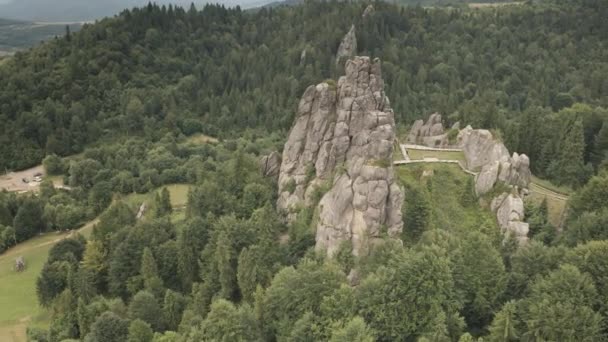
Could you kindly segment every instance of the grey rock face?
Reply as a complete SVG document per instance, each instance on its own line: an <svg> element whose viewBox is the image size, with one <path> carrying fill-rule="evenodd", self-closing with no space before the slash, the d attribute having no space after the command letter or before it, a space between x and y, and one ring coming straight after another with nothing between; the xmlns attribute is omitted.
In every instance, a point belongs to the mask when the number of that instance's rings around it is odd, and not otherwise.
<svg viewBox="0 0 608 342"><path fill-rule="evenodd" d="M364 11L362 15L363 19L364 18L371 14L375 11L374 6L371 4L369 4Z"/></svg>
<svg viewBox="0 0 608 342"><path fill-rule="evenodd" d="M497 220L502 232L506 236L514 236L521 246L528 241L527 235L529 230L529 224L524 222L524 206L522 198L519 195L511 193L504 193L493 199L491 205L492 211L496 213Z"/></svg>
<svg viewBox="0 0 608 342"><path fill-rule="evenodd" d="M494 138L490 131L482 129L472 129L471 126L468 126L460 131L457 138L458 144L463 150L465 156L468 169L473 170L479 169L486 165L498 161L508 161L509 157L509 152L502 142Z"/></svg>
<svg viewBox="0 0 608 342"><path fill-rule="evenodd" d="M355 56L357 49L357 41L355 31L355 27L356 26L352 25L350 30L344 37L341 42L338 49L336 57L336 65L342 62L347 58Z"/></svg>
<svg viewBox="0 0 608 342"><path fill-rule="evenodd" d="M433 113L429 118L425 124L422 120L416 120L413 125L407 138L407 143L417 144L432 147L446 147L450 144L442 122L442 116L438 113Z"/></svg>
<svg viewBox="0 0 608 342"><path fill-rule="evenodd" d="M490 191L495 185L499 174L501 163L497 161L485 165L477 176L475 183L475 190L477 195L480 196Z"/></svg>
<svg viewBox="0 0 608 342"><path fill-rule="evenodd" d="M319 215L316 238L316 249L326 251L330 257L335 253L343 241L350 241L354 255L366 254L370 244L385 233L396 238L402 230L401 208L404 196L403 191L395 182L392 164L392 154L395 131L394 115L384 91L379 60L370 61L369 57L357 57L346 62L346 75L340 78L336 90L325 82L307 89L300 103L297 117L284 149L279 179L279 194L278 207L290 212L302 205L310 205L316 188L324 184L331 186L329 191L322 196L317 208Z"/></svg>
<svg viewBox="0 0 608 342"><path fill-rule="evenodd" d="M498 177L498 180L508 184L516 186L523 189L528 188L531 179L530 162L528 157L524 154L518 155L515 151L507 163L503 162L501 165L501 171Z"/></svg>
<svg viewBox="0 0 608 342"><path fill-rule="evenodd" d="M261 174L265 177L278 177L280 169L281 163L281 156L278 152L274 151L268 155L260 157L259 164Z"/></svg>

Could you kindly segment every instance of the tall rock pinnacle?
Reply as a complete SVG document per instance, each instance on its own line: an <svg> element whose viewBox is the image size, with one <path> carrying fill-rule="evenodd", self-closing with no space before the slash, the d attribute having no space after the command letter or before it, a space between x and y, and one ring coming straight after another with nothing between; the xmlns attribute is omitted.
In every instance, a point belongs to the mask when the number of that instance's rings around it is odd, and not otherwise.
<svg viewBox="0 0 608 342"><path fill-rule="evenodd" d="M355 32L355 27L353 24L348 32L343 38L340 45L339 44L338 50L336 56L336 64L343 62L349 58L354 56L357 52L357 40Z"/></svg>
<svg viewBox="0 0 608 342"><path fill-rule="evenodd" d="M314 205L314 194L318 189L329 188L322 196L316 208L318 215L316 238L316 248L332 256L344 241L351 242L354 255L366 254L374 240L385 236L398 237L403 227L401 209L404 197L403 191L395 182L392 161L393 144L395 137L394 115L384 91L384 86L379 59L372 62L368 57L356 57L346 62L345 71L346 75L341 77L337 85L326 82L308 88L301 99L295 123L285 144L279 178L279 192L278 207L289 213L304 205Z"/></svg>

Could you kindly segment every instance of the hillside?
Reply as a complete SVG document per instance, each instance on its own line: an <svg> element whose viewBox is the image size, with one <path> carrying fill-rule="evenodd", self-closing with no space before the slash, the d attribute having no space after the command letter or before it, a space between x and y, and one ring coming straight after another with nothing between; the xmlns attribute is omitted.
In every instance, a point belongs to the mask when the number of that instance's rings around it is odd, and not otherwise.
<svg viewBox="0 0 608 342"><path fill-rule="evenodd" d="M27 321L27 340L45 342L328 341L332 342L445 341L603 341L608 334L608 282L608 93L604 75L608 68L608 8L599 0L564 2L527 2L516 6L446 7L404 6L382 2L311 1L250 11L218 5L184 8L150 4L83 26L81 30L4 59L0 70L0 169L37 168L3 177L13 191L0 191L0 303L9 308L0 312L0 340L17 332L21 338ZM64 232L86 226L87 239ZM32 267L22 270L19 255Z"/></svg>
<svg viewBox="0 0 608 342"><path fill-rule="evenodd" d="M506 132L508 148L530 154L535 174L552 177L550 165L558 154L551 149L559 145L559 137L546 132L565 130L577 122L560 120L560 111L579 101L590 105L576 108L585 118L581 123L585 134L584 163L598 164L601 147L594 147L594 137L601 128L601 112L606 103L602 71L606 68L605 35L604 6L596 10L590 1L586 6L567 7L533 6L513 6L501 9L502 16L494 16L494 9L447 12L417 8L397 9L387 4L377 3L375 14L364 20L359 16L363 6L356 4L313 3L306 6L250 12L207 6L201 12L171 11L152 6L124 13L121 17L103 21L67 38L41 46L0 67L0 76L7 81L0 84L3 122L0 169L20 169L35 165L48 153L67 155L79 152L87 145L108 136L168 132L202 132L225 137L248 129L287 130L297 98L307 84L333 76L339 71L329 64L343 35L354 21L361 24L357 53L381 56L388 66L387 91L393 102L398 122L405 124L431 110L456 114L461 121ZM514 28L516 23L530 16L524 27ZM551 125L551 129L540 129L540 121ZM564 72L557 72L558 65L567 65ZM535 136L534 145L525 139ZM577 178L586 178L584 169ZM565 50L573 58L564 58ZM36 65L50 66L40 70Z"/></svg>

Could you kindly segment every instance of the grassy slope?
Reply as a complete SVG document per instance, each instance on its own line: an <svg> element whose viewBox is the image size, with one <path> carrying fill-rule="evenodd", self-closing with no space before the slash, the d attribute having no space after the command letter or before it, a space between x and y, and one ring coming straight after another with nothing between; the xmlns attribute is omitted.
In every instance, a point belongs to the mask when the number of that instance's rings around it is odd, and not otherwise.
<svg viewBox="0 0 608 342"><path fill-rule="evenodd" d="M218 139L207 135L201 134L194 134L186 139L187 144L188 143L200 144L209 143L218 143L219 141Z"/></svg>
<svg viewBox="0 0 608 342"><path fill-rule="evenodd" d="M25 330L27 325L42 326L47 326L50 319L49 313L38 305L35 286L36 280L47 258L48 252L53 245L60 240L67 237L67 234L47 233L20 244L0 255L0 342L26 342ZM185 212L184 208L186 204L189 185L185 184L176 184L167 186L170 193L171 201L175 211L172 217L174 221L183 220ZM152 205L154 197L154 192L146 194L134 194L126 196L122 199L136 211L143 200ZM20 274L13 271L14 261L17 256L23 256L27 263L27 269ZM80 232L86 237L90 236L93 226L98 220L94 220L81 228Z"/></svg>
<svg viewBox="0 0 608 342"><path fill-rule="evenodd" d="M532 182L552 191L566 196L570 195L573 191L570 187L566 186L559 186L555 185L549 181L547 180L541 179L535 176L532 176Z"/></svg>
<svg viewBox="0 0 608 342"><path fill-rule="evenodd" d="M174 210L172 217L174 222L184 219L185 215L185 207L187 203L188 192L190 187L188 184L174 184L166 186L170 193L171 203ZM146 201L147 208L145 216L150 217L154 210L153 206L154 202L155 193L160 191L162 187L145 194L131 194L124 197L122 199L133 211L137 211L141 204Z"/></svg>
<svg viewBox="0 0 608 342"><path fill-rule="evenodd" d="M37 325L47 325L50 318L49 313L38 305L35 286L36 280L47 258L48 252L55 243L67 237L68 233L47 233L20 244L9 250L0 256L0 341L25 341L25 329L28 324ZM17 274L13 269L15 259L19 256L23 256L27 264L26 271ZM85 236L89 236L96 221L94 220L81 228L80 232Z"/></svg>
<svg viewBox="0 0 608 342"><path fill-rule="evenodd" d="M561 223L563 213L566 207L567 201L562 199L531 191L529 195L526 197L526 201L530 201L536 205L540 205L543 200L547 199L548 218L549 222L555 227L559 227Z"/></svg>
<svg viewBox="0 0 608 342"><path fill-rule="evenodd" d="M433 151L412 149L408 149L407 152L411 160L422 160L426 158L436 158L440 160L452 160L465 161L464 154L463 152L447 151Z"/></svg>
<svg viewBox="0 0 608 342"><path fill-rule="evenodd" d="M485 233L494 238L499 239L499 229L493 216L490 211L475 204L468 206L462 204L461 195L466 188L469 175L463 172L457 165L447 164L409 164L396 167L396 173L403 184L423 184L430 189L432 213L431 227L455 231L461 230L480 229ZM432 176L422 177L424 171L433 171ZM432 185L428 185L429 179Z"/></svg>

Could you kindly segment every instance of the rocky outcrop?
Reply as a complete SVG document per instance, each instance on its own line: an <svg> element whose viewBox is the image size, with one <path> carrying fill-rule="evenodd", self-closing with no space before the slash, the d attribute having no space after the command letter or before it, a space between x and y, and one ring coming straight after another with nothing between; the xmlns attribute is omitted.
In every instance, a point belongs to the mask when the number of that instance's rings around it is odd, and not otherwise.
<svg viewBox="0 0 608 342"><path fill-rule="evenodd" d="M448 135L443 125L442 117L439 113L431 114L426 123L422 120L416 120L413 125L407 137L407 142L413 144L423 145L428 147L443 148L449 147L450 144ZM457 122L452 127L452 129L459 129L459 123Z"/></svg>
<svg viewBox="0 0 608 342"><path fill-rule="evenodd" d="M357 40L355 32L355 27L356 26L352 25L350 30L344 37L341 42L338 49L336 57L336 65L355 55L357 51Z"/></svg>
<svg viewBox="0 0 608 342"><path fill-rule="evenodd" d="M505 160L491 162L483 166L476 179L475 189L478 196L484 195L500 183L524 189L527 188L531 180L531 173L529 167L529 159L525 154L519 155L515 152L512 156Z"/></svg>
<svg viewBox="0 0 608 342"><path fill-rule="evenodd" d="M362 15L362 18L365 18L370 15L375 11L374 6L371 4L369 4L364 11Z"/></svg>
<svg viewBox="0 0 608 342"><path fill-rule="evenodd" d="M490 131L483 129L474 129L470 126L468 126L460 131L457 137L458 144L463 150L466 160L467 168L471 170L478 170L488 164L498 161L509 161L509 151L502 142L494 137Z"/></svg>
<svg viewBox="0 0 608 342"><path fill-rule="evenodd" d="M404 197L403 191L395 182L392 161L393 143L395 136L394 114L385 93L379 60L372 61L367 57L357 57L347 61L345 67L345 76L341 77L336 87L328 82L307 88L300 102L296 119L285 146L279 178L279 192L278 207L290 213L304 205L313 205L313 194L326 184L330 190L323 194L316 208L318 215L316 238L316 248L332 256L344 241L351 242L354 255L366 254L372 242L386 235L397 238L402 229L401 209Z"/></svg>
<svg viewBox="0 0 608 342"><path fill-rule="evenodd" d="M461 130L458 122L452 126L451 130L459 130L454 146L462 149L465 159L467 169L478 173L475 180L475 191L478 196L485 195L501 186L505 187L506 192L509 188L512 193L504 192L490 200L491 206L496 215L502 231L515 235L520 243L527 241L528 224L523 222L524 214L522 197L531 182L530 159L524 154L520 155L516 153L510 155L508 150L504 144L488 130L480 129L473 129L470 125ZM425 124L421 119L415 122L407 138L409 143L441 148L452 147L443 126L441 115L437 113L430 116Z"/></svg>
<svg viewBox="0 0 608 342"><path fill-rule="evenodd" d="M261 174L265 177L277 177L279 174L281 163L281 156L278 152L274 151L267 155L261 157L259 161L259 165Z"/></svg>
<svg viewBox="0 0 608 342"><path fill-rule="evenodd" d="M480 196L490 191L495 185L500 183L521 188L527 188L531 179L530 164L529 158L524 154L520 155L516 153L509 157L509 152L505 145L494 137L490 131L481 129L474 130L469 125L465 129L461 130L457 138L459 143L463 150L468 170L480 170L476 180L476 193Z"/></svg>
<svg viewBox="0 0 608 342"><path fill-rule="evenodd" d="M492 200L491 205L492 211L496 214L497 220L502 232L506 237L513 236L518 241L520 245L524 244L528 241L529 223L523 222L524 218L524 204L520 195L516 193L503 193Z"/></svg>

